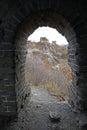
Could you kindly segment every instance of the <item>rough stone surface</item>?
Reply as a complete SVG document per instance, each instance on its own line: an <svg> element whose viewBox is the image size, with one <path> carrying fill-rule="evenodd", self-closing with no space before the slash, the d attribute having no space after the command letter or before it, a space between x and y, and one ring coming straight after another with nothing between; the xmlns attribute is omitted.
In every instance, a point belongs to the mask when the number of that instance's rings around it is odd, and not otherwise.
<svg viewBox="0 0 87 130"><path fill-rule="evenodd" d="M37 27L42 26L50 26L55 28L66 37L69 43L68 61L72 69L72 75L73 79L72 84L72 88L70 89L69 98L69 102L72 108L79 112L83 113L87 113L87 93L86 95L87 89L87 13L86 15L87 10L87 6L86 1L79 0L81 1L69 0L66 1L62 0L25 0L27 1L23 0L0 0L0 115L4 117L16 117L17 115L17 111L19 112L21 108L23 105L21 104L26 104L27 100L24 101L25 97L29 97L30 90L26 92L25 73L24 69L26 57L26 44L25 44L28 37Z"/></svg>
<svg viewBox="0 0 87 130"><path fill-rule="evenodd" d="M78 114L76 119L79 124L79 128L82 130L86 130L87 128L87 113L80 113Z"/></svg>
<svg viewBox="0 0 87 130"><path fill-rule="evenodd" d="M18 115L18 121L11 122L7 125L5 125L4 130L78 130L79 128L78 124L76 120L76 114L72 112L70 107L68 105L67 101L65 102L57 102L55 98L54 100L53 98L46 90L37 88L32 88L31 91L31 99L21 110ZM49 114L51 111L51 117L54 118L55 118L54 116L55 114L57 119L60 117L61 117L61 119L59 122L58 120L56 122L51 120L50 121ZM36 95L37 91L37 89L39 94ZM40 97L40 94L42 94L42 97Z"/></svg>
<svg viewBox="0 0 87 130"><path fill-rule="evenodd" d="M50 120L53 122L60 122L61 119L57 112L51 112L50 110L49 114Z"/></svg>

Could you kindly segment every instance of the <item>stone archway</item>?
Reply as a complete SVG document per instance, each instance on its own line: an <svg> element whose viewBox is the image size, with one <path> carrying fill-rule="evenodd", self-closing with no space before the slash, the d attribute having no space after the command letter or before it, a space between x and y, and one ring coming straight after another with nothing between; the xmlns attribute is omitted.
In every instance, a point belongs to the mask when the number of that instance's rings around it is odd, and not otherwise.
<svg viewBox="0 0 87 130"><path fill-rule="evenodd" d="M68 22L66 22L66 20L56 13L48 11L45 11L34 13L33 14L29 16L30 17L26 19L22 24L19 29L18 33L17 34L15 46L16 45L15 55L16 53L16 76L17 82L15 83L19 85L16 85L17 91L18 93L18 89L20 89L20 93L22 94L18 94L21 95L17 97L19 98L18 104L20 101L20 104L24 104L23 101L23 97L26 100L24 97L27 95L28 95L28 97L30 92L26 91L26 87L28 88L28 85L27 87L25 81L24 77L25 79L24 73L24 69L26 54L26 47L27 39L28 35L32 33L34 30L35 29L40 26L50 26L55 28L66 37L69 43L69 57L68 59L70 62L68 63L72 66L71 67L73 71L72 63L73 65L73 61L71 62L70 59L71 57L70 56L75 54L77 50L76 51L75 44L78 48L78 43L76 43L76 36L74 30L73 30ZM69 98L70 103L74 104L72 100L70 99ZM74 45L73 48L71 48L72 44ZM73 38L73 42L71 42L72 40ZM75 58L74 56L74 60L76 60ZM70 52L71 51L73 50L73 52ZM18 106L20 107L19 104ZM76 62L78 62L77 60ZM25 89L24 87L25 85ZM21 93L23 92L23 94ZM71 90L71 87L70 88Z"/></svg>
<svg viewBox="0 0 87 130"><path fill-rule="evenodd" d="M45 24L45 20L43 17L43 11L48 11L51 16L51 11L57 12L55 13L59 14L65 18L70 24L72 28L69 27L69 23L67 25L65 21L66 28L65 32L62 32L61 30L63 26L61 23L60 26L60 32L65 35L68 40L70 45L69 48L69 61L72 69L73 79L73 84L70 90L70 101L69 101L72 107L73 107L77 110L83 113L87 113L87 101L86 90L87 80L86 82L87 74L87 58L86 54L87 50L86 48L87 32L87 28L86 19L87 17L85 13L86 8L86 4L81 1L80 2L76 1L66 1L68 2L58 0L54 1L46 1L41 0L35 1L36 0L28 1L20 1L15 0L11 1L10 0L6 1L1 0L0 17L0 62L1 60L0 68L1 72L0 75L1 79L0 90L0 95L1 111L0 115L5 116L12 116L17 114L16 100L15 85L15 68L14 61L15 63L14 56L14 50L15 50L14 46L15 36L17 31L18 33L18 28L21 28L19 27L24 25L20 24L29 16L33 17L32 12L35 12L40 11L41 13L42 20L40 21L44 21L44 22L40 22ZM23 40L25 41L27 37L28 36L25 35L29 33L23 31L24 29L21 30L21 38L23 35ZM32 32L35 28L31 29L34 23L32 21L32 25L28 31L31 30L30 33L32 33ZM46 23L51 25L52 26L56 26L52 23L47 23L49 22ZM17 89L17 95L19 95L19 91ZM59 29L57 26L54 28ZM73 29L74 31L76 33L73 33ZM37 23L34 27L36 27ZM29 94L30 93L26 94L29 95ZM23 67L21 70L22 71Z"/></svg>

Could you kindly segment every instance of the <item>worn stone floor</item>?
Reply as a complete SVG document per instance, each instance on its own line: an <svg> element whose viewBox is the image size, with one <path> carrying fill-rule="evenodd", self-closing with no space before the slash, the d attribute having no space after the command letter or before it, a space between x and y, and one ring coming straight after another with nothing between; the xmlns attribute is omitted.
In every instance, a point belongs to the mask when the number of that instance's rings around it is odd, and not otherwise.
<svg viewBox="0 0 87 130"><path fill-rule="evenodd" d="M27 106L22 109L19 114L18 121L12 122L10 124L10 128L9 126L3 129L6 130L79 130L78 125L76 121L76 113L73 113L67 102L68 101L62 102L58 102L50 96L48 92L45 90L36 88L32 88L31 95L31 99Z"/></svg>

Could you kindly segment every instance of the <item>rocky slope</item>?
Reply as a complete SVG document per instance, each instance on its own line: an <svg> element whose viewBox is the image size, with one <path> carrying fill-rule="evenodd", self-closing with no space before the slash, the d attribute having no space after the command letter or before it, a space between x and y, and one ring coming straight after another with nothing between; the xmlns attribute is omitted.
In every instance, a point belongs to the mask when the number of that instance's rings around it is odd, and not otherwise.
<svg viewBox="0 0 87 130"><path fill-rule="evenodd" d="M56 69L58 70L60 65L67 65L67 48L62 46L60 46L54 43L44 42L43 43L39 42L29 42L27 45L28 50L28 54L31 55L33 55L35 58L36 56L42 59L48 69Z"/></svg>

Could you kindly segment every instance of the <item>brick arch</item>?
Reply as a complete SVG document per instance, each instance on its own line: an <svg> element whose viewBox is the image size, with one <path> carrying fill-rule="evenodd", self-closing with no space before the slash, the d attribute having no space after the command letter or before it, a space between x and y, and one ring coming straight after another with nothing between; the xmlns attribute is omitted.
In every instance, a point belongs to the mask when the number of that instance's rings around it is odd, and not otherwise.
<svg viewBox="0 0 87 130"><path fill-rule="evenodd" d="M73 78L72 86L69 93L70 93L70 99L69 101L71 105L72 106L76 109L80 111L86 111L87 109L87 102L86 89L87 80L86 82L87 72L87 59L86 54L87 50L86 48L87 32L86 15L83 15L84 11L80 10L81 7L84 8L83 3L74 2L70 0L67 0L66 2L58 0L52 1L54 0L36 0L29 0L31 1L26 0L26 3L24 0L20 1L16 0L9 0L9 4L8 1L1 1L0 22L0 47L2 51L0 51L1 55L0 56L1 62L0 67L1 71L0 76L1 77L0 94L1 112L0 114L4 116L9 116L16 115L17 109L16 105L16 95L20 97L17 100L19 100L21 95L21 100L25 97L29 96L29 93L20 95L20 91L16 90L16 94L15 91L15 79L17 80L18 74L15 78L15 61L14 57L16 56L16 60L20 60L21 56L25 57L26 56L26 48L24 44L26 40L28 33L24 31L24 29L23 24L20 23L22 23L31 15L32 17L32 12L37 12L37 11L41 12L42 15L44 11L48 11L50 15L52 13L50 12L55 12L67 20L64 25L65 25L66 29L65 30L61 28L64 27L60 24L58 24L62 26L60 28L57 23L55 27L56 20L55 21L54 23L50 23L46 22L51 26L54 27L60 32L64 35L65 35L68 40L70 45L69 48L69 62L71 66L72 70ZM18 54L16 55L18 49L23 49L23 50L25 54L19 56ZM30 33L37 27L36 24L32 30L32 28L34 23L32 23L30 29L28 30L25 29L27 31L31 30ZM21 71L24 71L23 66L22 66L17 65L18 69L22 67ZM22 83L21 81L23 77L24 73L23 72L21 76L21 80L16 83ZM14 44L15 38L15 34L16 36L16 45L16 49ZM41 24L45 23L43 24L47 23L43 20L46 20L43 18ZM18 105L22 107L24 103L24 101L23 100L22 104ZM16 33L18 29L22 33ZM21 42L21 46L19 48L19 42ZM24 84L26 89L26 85L27 86L23 81L23 86ZM17 50L15 54L14 50ZM25 58L24 57L24 59L23 64L25 60ZM17 63L19 61L16 61L16 65ZM21 38L19 36L20 34Z"/></svg>
<svg viewBox="0 0 87 130"><path fill-rule="evenodd" d="M58 15L58 13L51 11L43 11L39 12L33 13L23 21L18 29L16 36L16 39L15 43L16 47L16 51L20 49L21 47L20 54L17 54L16 52L16 57L20 57L21 59L16 65L17 71L16 75L22 70L23 73L20 73L19 76L16 76L16 80L17 78L19 79L18 83L19 81L22 85L19 84L19 87L23 85L23 89L22 87L19 89L23 91L24 86L26 87L25 79L25 75L23 70L25 66L19 66L23 63L20 62L23 60L24 61L23 64L24 64L26 55L26 45L28 36L36 29L40 26L49 26L57 29L61 34L65 36L69 43L69 52L68 57L69 65L70 65L72 70L72 74L73 82L72 87L70 87L69 94L69 102L72 108L78 109L78 101L77 99L78 95L76 95L77 91L76 89L72 90L75 87L77 82L75 81L74 80L75 74L79 73L79 66L77 56L78 56L77 52L78 53L79 44L77 43L76 34L71 25L68 21L64 20L66 19L60 15ZM21 96L23 95L20 95L20 101L17 101L21 103L22 101ZM26 94L26 89L25 90L25 96ZM20 109L20 104L18 106ZM18 89L18 86L15 87ZM21 79L20 77L22 77L22 80ZM21 68L21 69L18 68L22 67ZM28 85L27 86L29 89ZM20 81L24 81L22 82ZM74 84L74 87L73 86ZM73 91L75 92L72 92Z"/></svg>

